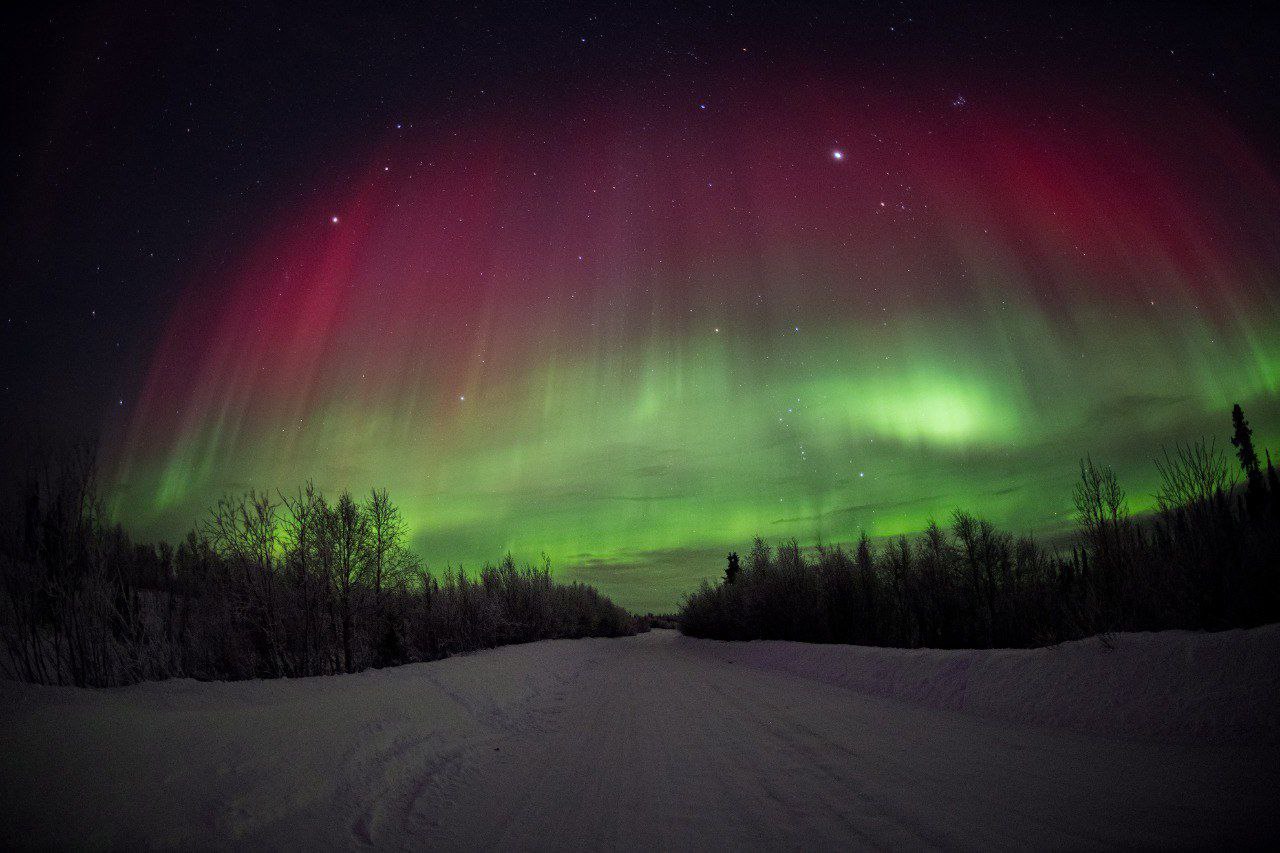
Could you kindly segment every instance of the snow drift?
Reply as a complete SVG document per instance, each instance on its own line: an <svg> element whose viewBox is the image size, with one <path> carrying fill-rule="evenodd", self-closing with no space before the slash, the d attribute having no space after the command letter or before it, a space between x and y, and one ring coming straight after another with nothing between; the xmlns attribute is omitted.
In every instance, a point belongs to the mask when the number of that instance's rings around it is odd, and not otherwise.
<svg viewBox="0 0 1280 853"><path fill-rule="evenodd" d="M1208 633L1177 631L1117 634L1035 649L955 650L878 648L769 641L718 643L714 646L723 659L750 666L781 671L868 694L1012 722L1056 726L1107 735L1192 742L1227 741L1280 743L1280 624L1251 629Z"/></svg>

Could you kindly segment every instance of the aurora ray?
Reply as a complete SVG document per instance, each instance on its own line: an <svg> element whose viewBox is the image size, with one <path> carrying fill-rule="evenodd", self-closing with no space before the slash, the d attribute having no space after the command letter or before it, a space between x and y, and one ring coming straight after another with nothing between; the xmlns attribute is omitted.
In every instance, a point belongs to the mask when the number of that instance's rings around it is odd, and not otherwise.
<svg viewBox="0 0 1280 853"><path fill-rule="evenodd" d="M566 106L546 121L495 120L446 138L400 133L353 156L355 178L260 226L260 237L233 269L199 276L173 314L123 439L109 442L115 512L143 532L179 534L219 493L313 479L325 490L387 486L403 506L419 550L433 566L546 553L563 575L587 579L632 608L666 610L701 577L719 572L719 551L758 535L830 542L910 531L965 506L1021 530L1051 531L1066 522L1075 461L1087 452L1116 464L1138 509L1150 502L1150 457L1160 442L1222 430L1233 401L1255 411L1261 444L1278 437L1280 375L1280 188L1260 157L1217 115L1183 106L1172 129L1162 105L1042 104L994 108L972 101L940 121L916 102L848 96L835 87L762 87L728 106Z"/></svg>

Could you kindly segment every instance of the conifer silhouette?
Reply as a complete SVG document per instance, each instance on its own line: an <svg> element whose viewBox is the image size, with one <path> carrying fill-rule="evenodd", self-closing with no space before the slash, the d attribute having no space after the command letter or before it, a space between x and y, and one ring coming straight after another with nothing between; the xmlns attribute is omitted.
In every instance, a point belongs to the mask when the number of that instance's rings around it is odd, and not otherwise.
<svg viewBox="0 0 1280 853"><path fill-rule="evenodd" d="M1236 448L1239 460L1246 477L1246 488L1245 501L1247 510L1250 516L1255 517L1262 511L1267 499L1267 491L1260 468L1259 460L1252 443L1252 430L1238 403L1233 406L1232 415L1234 434L1231 441Z"/></svg>
<svg viewBox="0 0 1280 853"><path fill-rule="evenodd" d="M725 582L731 584L735 582L740 570L740 566L739 555L735 552L730 552L727 557L727 565L725 573Z"/></svg>
<svg viewBox="0 0 1280 853"><path fill-rule="evenodd" d="M1252 479L1259 476L1259 460L1252 442L1252 430L1242 411L1241 407L1238 403L1233 406L1232 415L1234 434L1231 440L1232 445L1236 447L1239 460L1243 470L1248 478Z"/></svg>

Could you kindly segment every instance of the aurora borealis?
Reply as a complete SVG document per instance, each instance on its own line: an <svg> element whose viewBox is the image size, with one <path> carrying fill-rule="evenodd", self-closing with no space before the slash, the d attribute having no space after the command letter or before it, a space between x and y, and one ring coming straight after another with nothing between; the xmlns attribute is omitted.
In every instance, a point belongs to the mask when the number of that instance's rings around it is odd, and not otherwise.
<svg viewBox="0 0 1280 853"><path fill-rule="evenodd" d="M911 531L966 506L1022 529L1051 529L1065 517L1075 460L1087 452L1120 466L1138 508L1147 503L1152 447L1220 426L1235 399L1272 414L1280 377L1280 306L1275 293L1276 248L1256 226L1260 209L1276 221L1277 185L1226 128L1201 122L1166 140L1149 123L1077 108L1051 134L1019 123L1018 113L966 105L922 122L911 110L809 86L799 95L766 90L748 100L785 111L694 103L603 111L566 109L545 124L476 128L474 143L441 145L403 128L367 154L351 185L270 223L227 281L197 282L175 313L154 361L121 458L121 510L148 524L185 524L221 491L314 479L325 489L386 485L403 505L418 548L435 565L541 553L632 604L658 606L719 563L688 555L736 546L756 534L831 542Z"/></svg>
<svg viewBox="0 0 1280 853"><path fill-rule="evenodd" d="M994 52L989 33L965 18L906 42L924 23L898 14L858 22L862 48L839 48L830 22L777 35L793 46L768 53L770 19L643 55L594 17L554 25L557 46L532 83L514 73L445 84L378 65L372 81L396 80L394 111L352 83L337 100L376 117L357 130L341 129L319 87L280 114L290 128L310 109L341 130L315 134L292 163L282 140L265 163L238 137L217 137L237 158L205 191L215 198L231 173L246 186L280 171L294 183L267 202L231 206L231 223L191 237L138 343L135 372L122 369L99 433L109 510L140 535L180 536L222 492L289 489L310 479L327 492L387 487L404 510L416 550L432 568L546 553L559 576L590 581L632 609L666 610L754 535L831 543L911 532L966 507L1018 532L1060 533L1068 524L1076 460L1087 454L1117 467L1135 510L1150 506L1159 445L1205 434L1226 438L1231 403L1243 404L1264 447L1280 439L1280 193L1273 153L1210 97L1146 73L1109 76L1027 48L1000 74L958 73L961 38ZM165 187L177 221L199 219L184 183L201 165L192 153ZM480 36L460 25L431 51L438 76ZM203 90L172 99L175 140L203 129L184 115ZM286 57L208 59L287 75ZM1014 27L1013 38L1060 41L1040 19ZM447 106L414 109L415 86ZM275 117L264 112L251 129L269 138ZM364 33L352 56L370 54L376 39ZM1137 61L1111 48L1116 69ZM635 60L617 71L610 50Z"/></svg>

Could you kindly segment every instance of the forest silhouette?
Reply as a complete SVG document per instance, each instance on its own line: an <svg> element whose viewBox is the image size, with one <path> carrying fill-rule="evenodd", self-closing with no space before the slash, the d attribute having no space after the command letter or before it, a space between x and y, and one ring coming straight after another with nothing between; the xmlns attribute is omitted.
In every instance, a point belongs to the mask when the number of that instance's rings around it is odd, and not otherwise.
<svg viewBox="0 0 1280 853"><path fill-rule="evenodd" d="M65 454L31 468L0 532L0 601L4 675L36 683L109 686L170 677L230 679L324 675L433 659L482 648L541 639L623 635L675 623L687 635L728 640L779 639L883 646L957 648L1032 647L1113 632L1250 627L1280 619L1280 481L1269 453L1263 466L1241 407L1234 407L1232 443L1236 459L1214 439L1167 448L1155 462L1161 483L1150 517L1134 517L1113 470L1086 457L1073 496L1080 529L1070 548L1050 549L1029 536L1015 537L970 512L957 510L946 526L931 522L920 535L875 543L864 533L853 549L820 546L807 552L794 539L774 548L758 537L744 561L730 552L723 583L703 585L686 598L676 619L633 616L590 585L554 581L550 565L518 565L510 556L471 575L451 567L435 577L408 548L406 524L386 490L374 489L361 501L344 491L332 502L310 484L291 494L224 497L178 546L138 544L102 514L90 453Z"/></svg>
<svg viewBox="0 0 1280 853"><path fill-rule="evenodd" d="M1213 630L1257 626L1280 618L1280 481L1268 452L1264 470L1253 444L1251 428L1238 404L1231 413L1237 465L1214 439L1164 449L1155 461L1160 483L1153 515L1135 519L1113 469L1085 458L1073 495L1079 528L1075 543L1064 552L1047 548L1029 536L1015 537L967 511L955 511L947 527L933 522L915 539L903 535L877 546L864 534L853 549L819 546L809 555L793 540L774 548L758 537L741 569L736 552L730 555L722 584L705 583L686 599L679 614L680 630L691 636L730 640L777 639L884 646L954 648L1034 647L1118 631Z"/></svg>

